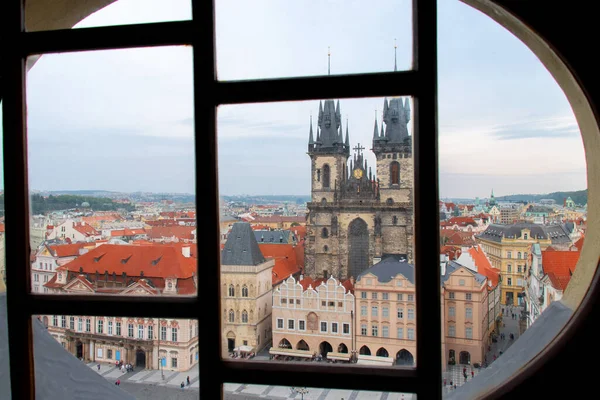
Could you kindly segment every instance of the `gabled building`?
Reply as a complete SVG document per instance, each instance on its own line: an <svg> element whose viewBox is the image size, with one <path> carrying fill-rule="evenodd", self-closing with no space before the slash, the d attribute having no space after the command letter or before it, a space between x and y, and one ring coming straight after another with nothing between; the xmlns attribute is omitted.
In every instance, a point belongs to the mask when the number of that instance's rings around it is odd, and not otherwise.
<svg viewBox="0 0 600 400"><path fill-rule="evenodd" d="M66 220L50 229L47 235L47 239L58 239L67 240L71 242L79 242L83 241L90 242L102 239L101 232L97 230L92 226L83 221L79 222L67 218Z"/></svg>
<svg viewBox="0 0 600 400"><path fill-rule="evenodd" d="M243 347L248 351L258 352L270 342L272 329L271 319L272 309L272 275L275 259L266 259L262 253L249 223L241 222L235 222L221 253L221 272L223 317L222 328L222 340L223 358Z"/></svg>
<svg viewBox="0 0 600 400"><path fill-rule="evenodd" d="M49 289L45 285L54 277L57 268L72 261L82 254L96 247L97 242L82 242L70 244L62 243L53 244L51 240L46 242L38 248L32 261L31 268L31 280L32 292L37 293L48 293Z"/></svg>
<svg viewBox="0 0 600 400"><path fill-rule="evenodd" d="M290 276L273 291L273 346L270 350L270 354L274 356L285 356L312 358L319 355L324 358L330 360L350 361L354 356L354 349L353 333L355 300L352 291L352 283L349 279L341 283L333 277L316 282L309 278L298 281Z"/></svg>

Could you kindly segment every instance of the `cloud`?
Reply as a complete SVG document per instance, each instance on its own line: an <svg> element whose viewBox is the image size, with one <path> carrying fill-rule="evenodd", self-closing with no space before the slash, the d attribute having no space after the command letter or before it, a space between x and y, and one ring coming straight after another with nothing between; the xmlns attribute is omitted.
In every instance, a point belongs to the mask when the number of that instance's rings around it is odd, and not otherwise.
<svg viewBox="0 0 600 400"><path fill-rule="evenodd" d="M488 128L489 134L501 140L517 140L529 138L557 138L574 137L580 135L579 127L573 115L569 116L558 116L519 121L513 123L493 126Z"/></svg>

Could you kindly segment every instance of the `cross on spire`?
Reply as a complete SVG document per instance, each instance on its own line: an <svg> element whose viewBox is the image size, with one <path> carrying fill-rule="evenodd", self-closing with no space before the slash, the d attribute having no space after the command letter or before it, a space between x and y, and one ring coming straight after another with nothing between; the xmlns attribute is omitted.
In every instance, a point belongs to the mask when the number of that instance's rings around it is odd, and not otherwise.
<svg viewBox="0 0 600 400"><path fill-rule="evenodd" d="M394 72L397 72L397 63L396 50L397 48L396 39L394 39Z"/></svg>
<svg viewBox="0 0 600 400"><path fill-rule="evenodd" d="M360 155L362 150L366 149L359 144L361 143L358 143L356 147L355 147L352 149L358 152L358 155Z"/></svg>
<svg viewBox="0 0 600 400"><path fill-rule="evenodd" d="M330 46L328 46L328 75L330 75L330 58L331 54L330 50Z"/></svg>

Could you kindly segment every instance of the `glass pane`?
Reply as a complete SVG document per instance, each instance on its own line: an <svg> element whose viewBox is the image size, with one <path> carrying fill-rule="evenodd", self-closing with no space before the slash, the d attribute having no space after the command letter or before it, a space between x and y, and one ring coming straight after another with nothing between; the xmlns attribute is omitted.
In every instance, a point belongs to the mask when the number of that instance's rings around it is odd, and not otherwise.
<svg viewBox="0 0 600 400"><path fill-rule="evenodd" d="M216 23L217 71L219 80L230 80L375 72L387 72L410 69L412 64L412 8L410 0L386 0L375 3L361 0L349 1L332 1L306 0L295 2L282 2L275 0L265 0L249 2L238 2L231 0L215 0Z"/></svg>
<svg viewBox="0 0 600 400"><path fill-rule="evenodd" d="M8 333L6 301L6 284L5 269L6 265L5 250L5 230L4 217L5 213L4 200L4 189L3 180L4 176L3 157L3 148L0 148L0 184L0 398L10 398L11 394L9 357L8 344ZM2 102L0 100L0 121L2 120L3 111ZM0 122L0 140L3 138L3 124Z"/></svg>
<svg viewBox="0 0 600 400"><path fill-rule="evenodd" d="M78 2L71 4L67 7L54 4L30 2L26 2L26 27L28 31L37 31L121 25L158 22L165 22L191 19L191 0L101 0L93 2Z"/></svg>
<svg viewBox="0 0 600 400"><path fill-rule="evenodd" d="M382 400L417 400L417 395L410 393L364 391L341 389L328 389L308 387L289 387L283 386L253 385L234 383L224 383L224 393L228 399L245 398L250 398L285 399L295 398L293 399L316 400L345 400L355 399L359 400L363 399Z"/></svg>
<svg viewBox="0 0 600 400"><path fill-rule="evenodd" d="M586 165L582 140L574 114L563 92L543 65L523 43L484 14L459 1L440 2L438 14L440 160L440 237L443 293L442 322L443 328L444 392L450 394L455 386L483 384L476 378L492 363L502 370L515 361L505 359L507 350L553 301L558 300L567 286L580 254L587 217Z"/></svg>
<svg viewBox="0 0 600 400"><path fill-rule="evenodd" d="M197 282L196 228L193 123L192 55L190 47L152 48L43 55L29 72L27 83L29 174L31 195L32 293L51 293L165 295L195 295Z"/></svg>
<svg viewBox="0 0 600 400"><path fill-rule="evenodd" d="M219 185L223 203L221 212L222 262L221 269L223 324L222 338L223 357L245 360L253 358L278 362L307 362L352 363L386 366L414 366L416 353L416 318L413 256L412 187L413 181L411 99L393 97L344 100L338 102L333 100L227 106L218 108Z"/></svg>
<svg viewBox="0 0 600 400"><path fill-rule="evenodd" d="M50 398L55 385L60 385L64 393L70 393L69 398L88 398L104 398L108 397L130 399L162 398L197 399L199 394L198 320L127 317L110 317L55 315L42 315L34 317L34 360L36 364L36 397Z"/></svg>

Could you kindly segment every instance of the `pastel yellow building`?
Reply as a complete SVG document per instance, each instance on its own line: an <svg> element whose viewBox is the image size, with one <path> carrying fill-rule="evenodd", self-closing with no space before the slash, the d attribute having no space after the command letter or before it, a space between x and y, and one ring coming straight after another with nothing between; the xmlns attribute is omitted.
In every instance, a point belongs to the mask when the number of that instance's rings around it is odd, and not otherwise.
<svg viewBox="0 0 600 400"><path fill-rule="evenodd" d="M568 248L572 243L571 232L566 224L554 225L544 225L528 223L518 223L510 225L491 224L482 234L476 236L476 240L481 246L488 257L493 267L500 271L502 282L502 305L521 305L526 281L526 261L532 244L539 243L541 250L545 250L549 245L559 249Z"/></svg>

